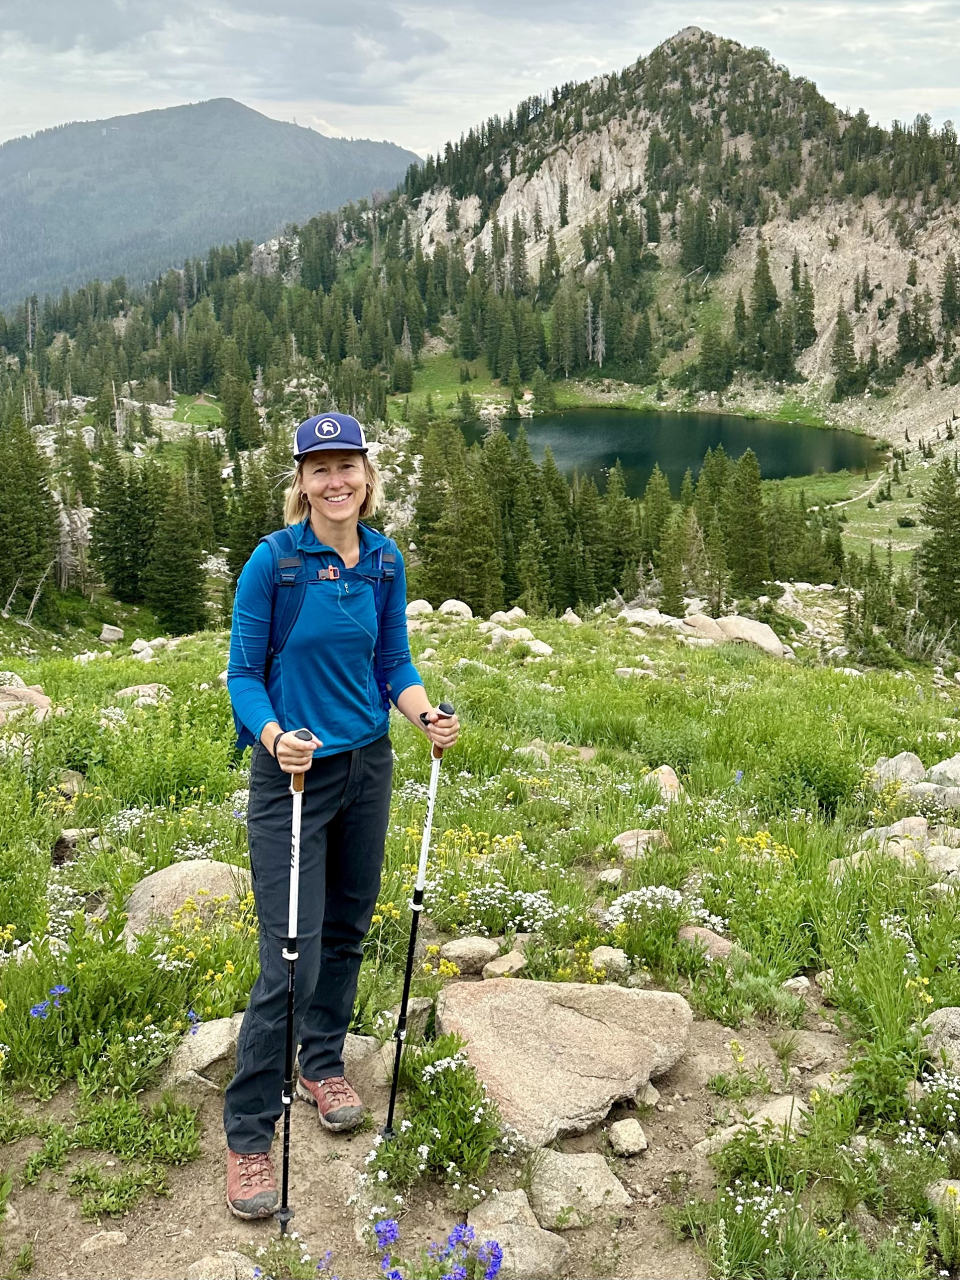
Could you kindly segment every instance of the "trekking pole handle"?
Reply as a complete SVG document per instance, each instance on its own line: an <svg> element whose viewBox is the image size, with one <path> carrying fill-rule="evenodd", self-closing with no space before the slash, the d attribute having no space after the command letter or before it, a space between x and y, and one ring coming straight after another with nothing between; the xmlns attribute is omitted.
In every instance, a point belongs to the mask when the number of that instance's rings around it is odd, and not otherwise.
<svg viewBox="0 0 960 1280"><path fill-rule="evenodd" d="M305 784L305 777L304 773L295 773L292 778L291 787L291 791L303 793ZM303 741L310 741L313 735L304 728L295 732L293 736Z"/></svg>
<svg viewBox="0 0 960 1280"><path fill-rule="evenodd" d="M455 710L451 703L446 702L442 702L438 704L437 710L446 718L455 715ZM432 751L433 758L438 759L442 759L443 749L434 744ZM425 728L427 724L428 711L420 714L420 719Z"/></svg>

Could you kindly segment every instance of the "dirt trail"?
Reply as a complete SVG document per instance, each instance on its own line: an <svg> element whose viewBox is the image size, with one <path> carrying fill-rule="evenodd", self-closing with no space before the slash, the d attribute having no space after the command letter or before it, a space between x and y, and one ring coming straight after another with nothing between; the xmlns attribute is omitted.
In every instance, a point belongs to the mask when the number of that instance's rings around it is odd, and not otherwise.
<svg viewBox="0 0 960 1280"><path fill-rule="evenodd" d="M640 1116L650 1149L634 1159L620 1160L611 1157L602 1127L558 1143L565 1151L602 1151L635 1201L623 1222L602 1221L564 1234L571 1248L567 1277L603 1277L607 1280L706 1280L706 1261L691 1243L678 1240L662 1216L665 1205L679 1205L692 1193L707 1193L712 1185L711 1169L691 1148L715 1125L735 1118L736 1106L707 1090L707 1081L719 1071L733 1072L730 1040L742 1045L748 1070L763 1065L775 1090L804 1092L813 1074L842 1068L846 1048L839 1034L826 1032L822 1008L812 1002L805 1021L804 1047L796 1061L810 1069L795 1069L788 1088L766 1035L757 1028L734 1032L713 1022L695 1022L687 1054L670 1073L656 1080L661 1102ZM123 1220L81 1221L78 1201L66 1194L68 1171L91 1153L74 1153L62 1173L45 1173L35 1187L16 1187L11 1198L22 1224L7 1240L3 1260L5 1266L25 1239L34 1241L35 1265L31 1275L39 1280L184 1280L188 1267L206 1254L254 1249L277 1235L275 1222L243 1223L232 1217L225 1204L220 1096L211 1093L202 1103L203 1139L200 1159L170 1173L171 1198L148 1197ZM291 1197L296 1213L293 1226L314 1260L331 1248L337 1273L345 1280L372 1280L379 1275L378 1259L358 1242L352 1196L374 1133L331 1135L320 1128L314 1109L299 1103L293 1110ZM462 1218L443 1188L427 1184L412 1191L402 1224L402 1243L407 1256L446 1234ZM371 1074L357 1083L371 1107L377 1129L384 1121L389 1090ZM100 1230L125 1232L128 1243L91 1254L80 1248ZM6 1148L5 1167L18 1170L39 1141L33 1137ZM520 1168L495 1169L496 1186L508 1190L523 1180ZM65 1112L72 1097L66 1089L57 1099L35 1107L48 1117ZM631 1104L621 1104L611 1112L610 1121L635 1113ZM754 1108L766 1099L753 1097Z"/></svg>

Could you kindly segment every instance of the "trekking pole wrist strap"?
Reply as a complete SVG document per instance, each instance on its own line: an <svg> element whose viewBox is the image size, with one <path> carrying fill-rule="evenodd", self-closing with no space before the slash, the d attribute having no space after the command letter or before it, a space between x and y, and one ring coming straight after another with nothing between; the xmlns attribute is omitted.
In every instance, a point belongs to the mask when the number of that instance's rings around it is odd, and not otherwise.
<svg viewBox="0 0 960 1280"><path fill-rule="evenodd" d="M274 737L271 750L274 757L276 759L277 748L280 738L287 732L281 729Z"/></svg>

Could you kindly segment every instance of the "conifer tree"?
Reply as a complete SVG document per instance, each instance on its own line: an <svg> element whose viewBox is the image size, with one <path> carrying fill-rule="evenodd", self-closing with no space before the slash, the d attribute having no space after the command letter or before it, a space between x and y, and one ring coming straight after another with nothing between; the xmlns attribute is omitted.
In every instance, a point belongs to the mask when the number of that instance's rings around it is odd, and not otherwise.
<svg viewBox="0 0 960 1280"><path fill-rule="evenodd" d="M681 486L680 495L680 500L683 510L686 511L690 509L694 503L695 493L693 478L691 469L688 467L684 475Z"/></svg>
<svg viewBox="0 0 960 1280"><path fill-rule="evenodd" d="M659 466L656 462L645 489L643 501L643 553L652 560L660 548L661 539L670 519L673 505L668 481L660 470Z"/></svg>
<svg viewBox="0 0 960 1280"><path fill-rule="evenodd" d="M730 575L730 587L736 596L754 596L760 593L764 583L769 577L769 565L763 517L761 478L756 456L752 449L747 449L733 468L726 496L725 529L726 557Z"/></svg>
<svg viewBox="0 0 960 1280"><path fill-rule="evenodd" d="M229 520L227 563L234 581L239 577L240 572L261 538L278 527L274 514L270 491L260 463L255 458L246 464L242 478L242 485L236 493Z"/></svg>
<svg viewBox="0 0 960 1280"><path fill-rule="evenodd" d="M205 581L200 543L183 476L174 472L169 479L167 498L156 529L153 550L143 575L144 597L163 629L178 634L201 630L205 623L204 589Z"/></svg>
<svg viewBox="0 0 960 1280"><path fill-rule="evenodd" d="M0 593L4 604L19 578L19 594L28 603L54 559L57 543L57 519L53 500L50 493L46 459L39 451L31 432L17 415L0 430Z"/></svg>
<svg viewBox="0 0 960 1280"><path fill-rule="evenodd" d="M831 351L832 366L835 376L835 384L834 399L839 400L853 393L857 386L858 363L855 355L852 326L841 303L838 309L836 330Z"/></svg>
<svg viewBox="0 0 960 1280"><path fill-rule="evenodd" d="M683 593L684 578L683 569L684 520L681 509L671 520L663 534L657 560L659 577L661 582L661 594L659 606L661 612L676 617L682 617L684 612Z"/></svg>
<svg viewBox="0 0 960 1280"><path fill-rule="evenodd" d="M542 616L549 610L552 591L549 569L547 562L547 548L535 523L530 521L520 542L518 562L518 572L521 588L518 603L529 615Z"/></svg>
<svg viewBox="0 0 960 1280"><path fill-rule="evenodd" d="M86 506L93 506L96 499L96 479L89 452L84 441L82 429L79 424L71 435L67 451L66 463L75 500L79 496Z"/></svg>
<svg viewBox="0 0 960 1280"><path fill-rule="evenodd" d="M139 571L134 562L135 550L130 526L128 492L125 472L112 432L104 434L100 454L100 471L96 504L91 530L92 554L110 594L125 603L136 603L139 599Z"/></svg>
<svg viewBox="0 0 960 1280"><path fill-rule="evenodd" d="M796 351L806 350L816 341L817 333L815 323L815 303L813 287L806 266L804 269L797 300L794 338Z"/></svg>
<svg viewBox="0 0 960 1280"><path fill-rule="evenodd" d="M931 531L917 553L924 611L927 617L941 629L960 626L960 486L951 459L944 456L937 466L921 507L921 521Z"/></svg>

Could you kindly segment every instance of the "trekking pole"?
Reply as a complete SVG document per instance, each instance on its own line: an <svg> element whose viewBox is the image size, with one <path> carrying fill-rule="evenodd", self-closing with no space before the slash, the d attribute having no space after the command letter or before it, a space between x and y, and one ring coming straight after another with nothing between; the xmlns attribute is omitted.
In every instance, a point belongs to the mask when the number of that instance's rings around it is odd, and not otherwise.
<svg viewBox="0 0 960 1280"><path fill-rule="evenodd" d="M298 907L302 803L305 781L305 773L293 773L289 789L292 796L291 854L288 909L288 929L287 944L281 953L288 966L285 1060L284 1084L282 1098L284 1112L281 1202L275 1213L280 1225L281 1235L285 1235L294 1211L288 1204L289 1167L293 1086L293 1070L295 1051L294 1011L296 962L298 958ZM293 735L304 741L310 741L312 735L304 728Z"/></svg>
<svg viewBox="0 0 960 1280"><path fill-rule="evenodd" d="M414 962L418 927L423 902L427 861L431 836L434 809L443 750L435 744L432 749L431 774L428 793L428 804L422 840L417 876L410 905L412 910L411 929L401 1002L394 1037L396 1041L396 1050L387 1120L381 1135L388 1140L394 1136L393 1121L398 1089L402 1050L406 1034L407 1012ZM440 703L438 709L446 718L456 714L450 703ZM421 713L421 720L426 724L426 713Z"/></svg>

